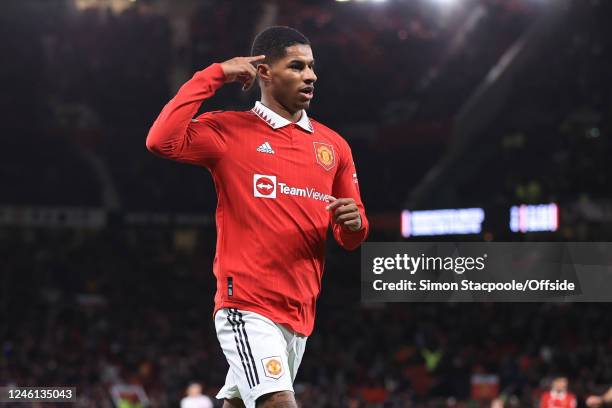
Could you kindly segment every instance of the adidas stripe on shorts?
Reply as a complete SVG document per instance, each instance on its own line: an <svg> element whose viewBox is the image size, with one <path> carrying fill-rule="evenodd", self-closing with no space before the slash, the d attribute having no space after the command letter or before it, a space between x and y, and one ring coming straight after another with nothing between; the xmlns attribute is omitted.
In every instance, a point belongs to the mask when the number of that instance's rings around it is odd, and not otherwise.
<svg viewBox="0 0 612 408"><path fill-rule="evenodd" d="M307 338L254 312L230 308L218 310L215 316L215 327L222 350L230 366L226 378L226 382L216 396L217 399L228 399L241 398L247 408L254 408L257 398L268 393L283 391L293 391L293 383L305 350Z"/></svg>

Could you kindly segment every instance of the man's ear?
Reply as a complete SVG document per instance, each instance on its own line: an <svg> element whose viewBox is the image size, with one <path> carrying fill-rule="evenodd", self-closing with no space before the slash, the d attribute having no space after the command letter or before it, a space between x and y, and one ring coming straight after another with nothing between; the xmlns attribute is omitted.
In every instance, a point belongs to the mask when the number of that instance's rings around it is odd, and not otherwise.
<svg viewBox="0 0 612 408"><path fill-rule="evenodd" d="M271 70L270 65L263 63L257 65L257 72L259 77L261 81L265 82L269 82L271 79Z"/></svg>

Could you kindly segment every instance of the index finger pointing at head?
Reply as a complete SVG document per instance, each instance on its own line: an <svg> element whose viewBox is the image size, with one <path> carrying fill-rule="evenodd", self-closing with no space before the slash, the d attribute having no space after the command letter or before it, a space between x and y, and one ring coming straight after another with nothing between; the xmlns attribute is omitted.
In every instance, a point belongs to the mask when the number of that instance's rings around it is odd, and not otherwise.
<svg viewBox="0 0 612 408"><path fill-rule="evenodd" d="M248 62L252 62L250 63L256 62L260 62L264 60L265 59L265 55L257 55L259 56L255 56L247 57Z"/></svg>

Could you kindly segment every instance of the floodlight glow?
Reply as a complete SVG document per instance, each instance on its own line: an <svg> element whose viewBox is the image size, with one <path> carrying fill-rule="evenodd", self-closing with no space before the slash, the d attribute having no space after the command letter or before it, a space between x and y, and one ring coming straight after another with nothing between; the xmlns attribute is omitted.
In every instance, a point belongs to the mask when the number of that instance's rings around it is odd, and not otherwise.
<svg viewBox="0 0 612 408"><path fill-rule="evenodd" d="M431 0L432 2L442 6L451 6L458 2L458 0Z"/></svg>
<svg viewBox="0 0 612 408"><path fill-rule="evenodd" d="M386 1L387 0L354 0L354 1L362 3L361 2L369 1L375 3L382 3ZM353 0L351 0L334 0L337 2L349 2Z"/></svg>

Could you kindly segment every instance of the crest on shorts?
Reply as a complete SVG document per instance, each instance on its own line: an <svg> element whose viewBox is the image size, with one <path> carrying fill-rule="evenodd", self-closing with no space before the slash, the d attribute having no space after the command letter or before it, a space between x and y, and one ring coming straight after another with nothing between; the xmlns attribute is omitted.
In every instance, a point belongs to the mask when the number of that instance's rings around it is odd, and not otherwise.
<svg viewBox="0 0 612 408"><path fill-rule="evenodd" d="M322 166L325 170L329 170L334 167L335 163L335 156L333 148L334 147L329 144L318 142L313 142L317 163Z"/></svg>
<svg viewBox="0 0 612 408"><path fill-rule="evenodd" d="M276 379L280 378L284 374L284 370L282 364L280 356L274 356L261 359L263 365L265 376Z"/></svg>

